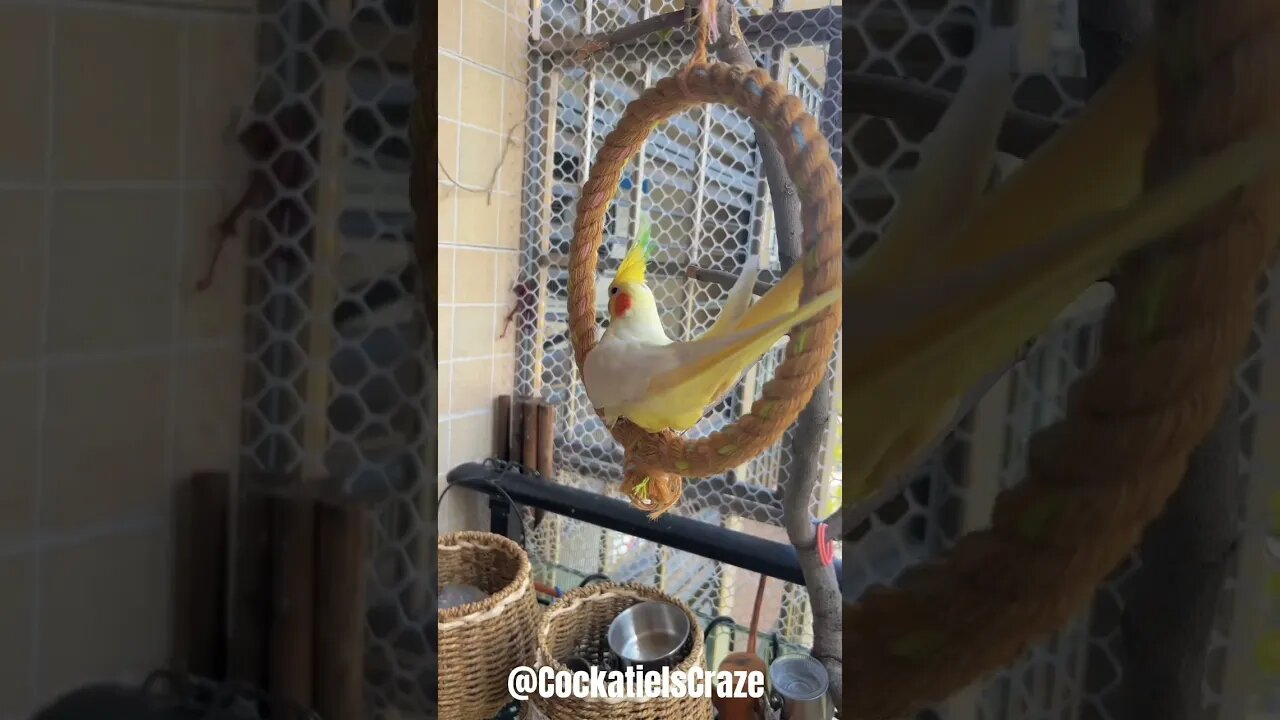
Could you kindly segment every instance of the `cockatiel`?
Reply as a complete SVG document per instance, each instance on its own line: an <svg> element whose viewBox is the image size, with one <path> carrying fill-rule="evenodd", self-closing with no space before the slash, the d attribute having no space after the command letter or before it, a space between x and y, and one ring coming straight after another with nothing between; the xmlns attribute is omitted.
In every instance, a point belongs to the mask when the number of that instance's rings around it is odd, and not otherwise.
<svg viewBox="0 0 1280 720"><path fill-rule="evenodd" d="M663 329L654 295L646 283L646 267L654 249L647 220L642 220L641 227L608 288L609 326L600 341L586 357L581 375L590 401L610 425L622 416L650 432L688 430L737 383L745 371L796 325L812 318L841 298L838 290L827 292L803 306L799 304L803 277L800 263L754 304L750 301L759 269L757 257L749 257L712 327L692 341L673 341Z"/></svg>
<svg viewBox="0 0 1280 720"><path fill-rule="evenodd" d="M921 153L921 160L882 240L852 269L846 269L843 380L846 501L856 503L905 470L954 422L962 398L980 379L1007 364L1027 341L1045 330L1061 312L1131 252L1187 224L1263 173L1280 169L1280 137L1262 134L1209 156L1171 180L1144 190L1145 154L1158 125L1157 73L1160 57L1177 57L1173 38L1157 38L1137 52L1081 114L984 198L996 141L1013 89L1008 38L992 35L971 56L963 87Z"/></svg>

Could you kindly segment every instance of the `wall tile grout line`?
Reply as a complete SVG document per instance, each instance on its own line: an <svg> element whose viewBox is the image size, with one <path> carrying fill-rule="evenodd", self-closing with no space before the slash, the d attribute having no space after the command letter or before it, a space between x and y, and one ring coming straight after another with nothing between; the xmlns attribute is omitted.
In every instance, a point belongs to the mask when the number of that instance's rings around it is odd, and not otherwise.
<svg viewBox="0 0 1280 720"><path fill-rule="evenodd" d="M44 91L43 102L25 103L32 120L43 125L45 147L28 148L34 162L25 176L0 176L0 191L29 199L31 255L23 255L30 292L22 305L34 350L0 360L0 372L21 382L26 400L21 425L31 463L19 489L29 503L17 506L20 531L0 540L0 561L18 571L21 581L9 589L20 630L1 657L0 718L9 718L9 709L24 717L84 681L135 683L170 659L172 598L166 598L177 547L172 541L174 481L186 462L214 452L202 445L185 454L180 441L192 435L180 416L189 360L217 350L219 359L240 348L239 335L205 331L205 314L223 311L224 302L189 313L184 284L192 261L199 259L201 237L187 225L204 220L196 199L227 186L219 171L195 169L205 142L192 66L200 47L194 38L201 25L241 21L241 15L143 3L0 0L0 10L35 20L29 63L47 65L30 80L33 92ZM167 141L139 134L165 158L160 181L128 179L129 170L109 161L112 138L79 129L95 125L67 115L86 88L74 79L76 28L107 18L121 18L125 42L152 40L156 20L170 36L140 52L164 46L163 56L144 55L145 62L173 62L162 85L151 84L153 109L164 118ZM146 296L154 317L145 335L74 334L75 329L98 318L76 290L102 269L127 276L87 297L114 297L139 273L146 273ZM80 197L114 224L116 202L148 194L165 195L137 224L158 244L150 262L138 261L140 250L105 247L88 262L75 251L102 222L78 230ZM105 563L146 581L124 595L111 591L100 598L74 598L88 565ZM139 433L112 431L136 399L146 400L146 460L124 462L127 438ZM160 611L151 628L128 634L139 642L101 644L123 635L111 625L140 621L122 598L135 598L145 589L146 604ZM134 379L137 360L156 365L131 391L98 394L95 389L113 384L118 370ZM110 231L105 239L128 241L135 229ZM118 456L131 477L112 474L112 468ZM135 311L132 305L107 314L107 319ZM125 106L118 99L104 109L109 113ZM106 166L100 175L84 163Z"/></svg>
<svg viewBox="0 0 1280 720"><path fill-rule="evenodd" d="M36 418L36 450L32 531L34 536L42 533L45 513L45 448L47 425L49 368L45 360L49 342L49 318L55 193L53 189L57 146L56 95L57 50L56 45L58 11L50 8L46 55L46 142L44 168L45 181L42 235L41 323ZM31 553L30 665L29 688L32 703L39 703L42 696L40 671L42 639L41 629L43 569L43 552L38 548Z"/></svg>
<svg viewBox="0 0 1280 720"><path fill-rule="evenodd" d="M37 369L44 367L75 367L88 364L154 359L171 351L172 345L162 345L112 351L92 351L46 354L40 358L0 363L0 373ZM190 355L213 351L235 349L239 340L234 337L217 339L206 339L194 340L178 347L179 355Z"/></svg>
<svg viewBox="0 0 1280 720"><path fill-rule="evenodd" d="M155 181L117 180L95 181L67 181L33 182L20 180L7 180L0 177L0 191L42 190L47 188L57 191L91 192L116 191L171 191L176 189L180 183L173 180ZM191 189L222 189L225 182L215 179L199 179L186 181L186 186Z"/></svg>
<svg viewBox="0 0 1280 720"><path fill-rule="evenodd" d="M253 12L251 0L245 0L239 6L228 4L201 2L196 0L0 0L0 7L9 7L37 5L57 9L104 11L137 16L157 17L169 19L176 17L202 17L217 18L243 16L251 16Z"/></svg>
<svg viewBox="0 0 1280 720"><path fill-rule="evenodd" d="M167 519L159 518L150 513L120 521L102 523L71 531L37 532L32 536L0 548L0 560L26 554L39 554L43 552L75 546L95 540L116 536L140 535L165 526Z"/></svg>
<svg viewBox="0 0 1280 720"><path fill-rule="evenodd" d="M178 65L177 200L174 254L171 263L172 306L171 311L167 420L168 428L164 463L165 467L164 492L170 516L178 510L175 501L179 484L177 473L177 453L179 436L178 395L183 371L189 364L181 361L188 356L183 351L187 345L183 327L184 268L187 243L188 161L188 128L190 117L189 77L190 73L190 41L193 21L189 17L182 20L178 48ZM178 552L175 541L179 535L171 530L174 524L170 521L170 542L166 544L170 597L174 596L172 579ZM165 653L166 658L171 657L172 641ZM170 618L167 630L170 635L173 631L173 624ZM181 610L171 607L171 613L176 616Z"/></svg>

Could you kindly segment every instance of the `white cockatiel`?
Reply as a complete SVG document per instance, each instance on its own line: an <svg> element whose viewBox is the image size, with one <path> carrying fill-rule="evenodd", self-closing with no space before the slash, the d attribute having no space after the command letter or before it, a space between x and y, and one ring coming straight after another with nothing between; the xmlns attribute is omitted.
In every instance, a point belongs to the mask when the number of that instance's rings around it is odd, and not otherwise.
<svg viewBox="0 0 1280 720"><path fill-rule="evenodd" d="M796 325L812 318L841 298L839 290L827 292L802 307L798 303L804 277L799 263L758 301L752 304L752 292L759 270L758 257L749 257L712 327L691 341L673 341L663 329L654 296L645 281L646 266L653 250L647 221L642 221L641 229L608 287L609 328L584 361L582 376L590 401L610 425L623 416L651 433L667 429L683 431L693 427L710 407L732 389L746 370Z"/></svg>

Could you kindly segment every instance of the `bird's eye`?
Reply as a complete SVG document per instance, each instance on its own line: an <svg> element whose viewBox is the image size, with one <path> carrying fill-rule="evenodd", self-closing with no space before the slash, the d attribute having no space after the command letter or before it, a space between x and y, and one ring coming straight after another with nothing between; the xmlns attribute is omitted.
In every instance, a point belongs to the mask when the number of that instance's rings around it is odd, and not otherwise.
<svg viewBox="0 0 1280 720"><path fill-rule="evenodd" d="M611 287L609 291L610 296L611 295L616 295L618 291L618 287Z"/></svg>

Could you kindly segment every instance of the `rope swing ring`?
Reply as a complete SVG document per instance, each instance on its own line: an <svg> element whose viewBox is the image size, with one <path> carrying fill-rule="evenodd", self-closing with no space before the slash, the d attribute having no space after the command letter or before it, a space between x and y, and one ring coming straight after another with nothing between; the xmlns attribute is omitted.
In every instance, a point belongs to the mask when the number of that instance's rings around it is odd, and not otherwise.
<svg viewBox="0 0 1280 720"><path fill-rule="evenodd" d="M568 303L570 333L579 373L596 342L595 278L606 213L617 193L625 166L637 155L656 126L675 115L704 104L723 104L740 110L768 132L777 146L801 203L803 283L800 299L802 305L820 294L842 287L842 265L840 188L828 143L802 102L762 70L705 61L711 14L704 7L698 47L691 63L677 75L665 78L632 101L596 156L579 203L570 253ZM783 361L747 414L714 435L694 440L682 438L669 430L653 434L621 417L610 430L624 449L626 470L622 488L635 506L658 516L679 501L683 477L703 477L721 473L745 463L775 443L797 418L825 374L840 323L839 303L792 329Z"/></svg>

